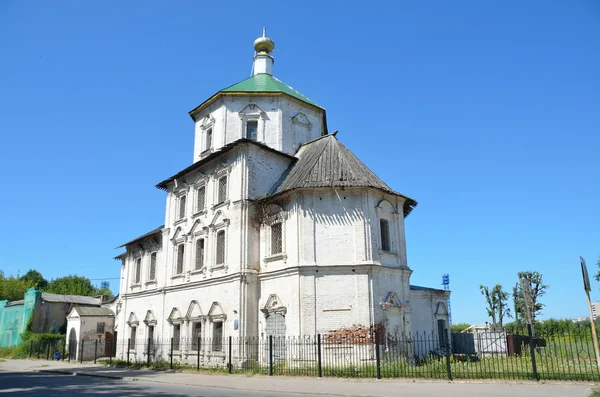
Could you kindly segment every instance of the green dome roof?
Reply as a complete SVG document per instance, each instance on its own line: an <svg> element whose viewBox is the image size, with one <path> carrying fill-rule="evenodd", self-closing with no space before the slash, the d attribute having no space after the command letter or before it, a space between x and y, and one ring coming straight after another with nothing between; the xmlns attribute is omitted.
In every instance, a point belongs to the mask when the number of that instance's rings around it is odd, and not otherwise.
<svg viewBox="0 0 600 397"><path fill-rule="evenodd" d="M288 85L269 74L261 73L244 80L226 88L220 91L224 93L243 92L263 92L267 93L272 92L283 93L322 109L322 107Z"/></svg>

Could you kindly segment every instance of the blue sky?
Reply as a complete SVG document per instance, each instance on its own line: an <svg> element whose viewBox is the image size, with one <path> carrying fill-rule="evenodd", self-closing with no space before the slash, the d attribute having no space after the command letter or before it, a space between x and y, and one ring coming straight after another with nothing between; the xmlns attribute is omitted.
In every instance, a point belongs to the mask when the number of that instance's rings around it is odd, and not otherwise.
<svg viewBox="0 0 600 397"><path fill-rule="evenodd" d="M477 286L501 284L508 289L516 282L518 270L539 270L549 286L544 317L573 317L587 314L577 257L584 256L592 273L600 251L600 163L600 6L596 1L418 2L323 3L189 2L28 2L0 1L0 102L1 116L0 177L4 182L0 202L0 268L8 275L36 268L49 278L76 273L95 280L108 279L116 293L120 268L114 247L164 223L165 194L153 185L192 163L193 125L187 112L220 89L250 76L253 42L265 25L276 44L274 74L327 109L329 131L340 130L338 138L394 189L420 202L406 222L409 264L414 284L440 287L443 272L451 276L453 322L485 322L485 304ZM600 284L594 281L592 298L600 299Z"/></svg>

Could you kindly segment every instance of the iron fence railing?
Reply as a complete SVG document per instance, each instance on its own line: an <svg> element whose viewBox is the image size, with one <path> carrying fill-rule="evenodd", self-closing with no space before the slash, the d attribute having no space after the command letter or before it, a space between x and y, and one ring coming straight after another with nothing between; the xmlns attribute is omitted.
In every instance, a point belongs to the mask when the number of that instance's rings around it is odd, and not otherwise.
<svg viewBox="0 0 600 397"><path fill-rule="evenodd" d="M479 332L464 334L435 333L431 334L421 333L394 335L372 334L368 336L354 336L351 331L345 334L286 337L271 336L252 338L167 338L103 340L48 340L30 341L29 356L33 358L91 361L104 360L111 364L156 367L186 367L230 372L262 373L266 375L321 376L379 378L406 377L414 378L461 379L568 380L600 381L600 377L590 330L581 329L567 332L558 331L535 338L527 334L508 334L504 332Z"/></svg>

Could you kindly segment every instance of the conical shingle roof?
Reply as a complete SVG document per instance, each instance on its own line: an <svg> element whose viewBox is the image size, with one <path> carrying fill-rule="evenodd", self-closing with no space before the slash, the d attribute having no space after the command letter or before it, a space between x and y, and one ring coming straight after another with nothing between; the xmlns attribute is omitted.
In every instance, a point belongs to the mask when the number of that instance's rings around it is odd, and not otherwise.
<svg viewBox="0 0 600 397"><path fill-rule="evenodd" d="M404 210L405 217L417 205L416 201L396 192L378 177L332 134L327 135L303 145L297 153L298 160L290 166L285 177L279 186L273 191L273 195L300 188L337 187L369 187L379 189L391 194L399 195L406 199Z"/></svg>

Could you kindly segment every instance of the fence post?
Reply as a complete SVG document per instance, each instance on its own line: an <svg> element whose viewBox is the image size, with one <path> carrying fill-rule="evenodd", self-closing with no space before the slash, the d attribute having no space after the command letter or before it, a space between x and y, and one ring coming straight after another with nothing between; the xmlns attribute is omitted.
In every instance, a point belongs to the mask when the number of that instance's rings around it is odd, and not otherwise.
<svg viewBox="0 0 600 397"><path fill-rule="evenodd" d="M375 337L376 357L376 375L377 379L381 379L380 353L380 349L379 332L375 330Z"/></svg>
<svg viewBox="0 0 600 397"><path fill-rule="evenodd" d="M131 340L132 339L128 338L127 349L127 366L131 365L130 364L130 352Z"/></svg>
<svg viewBox="0 0 600 397"><path fill-rule="evenodd" d="M98 341L96 338L95 342L95 346L94 350L95 348L94 357L94 364L96 364L97 360L97 351Z"/></svg>
<svg viewBox="0 0 600 397"><path fill-rule="evenodd" d="M448 330L446 327L444 330L444 338L446 354L445 355L446 360L447 380L452 381L451 365L450 361L451 347L450 340L448 334Z"/></svg>
<svg viewBox="0 0 600 397"><path fill-rule="evenodd" d="M69 352L68 361L69 363L71 360L71 352L73 352L73 350L74 350L72 345L73 341L71 340L69 340L69 347L68 354Z"/></svg>
<svg viewBox="0 0 600 397"><path fill-rule="evenodd" d="M109 344L109 365L112 366L112 362L113 350L113 343L112 339L108 342ZM115 342L116 344L116 341ZM106 348L105 349L106 351Z"/></svg>
<svg viewBox="0 0 600 397"><path fill-rule="evenodd" d="M317 337L317 348L318 368L318 377L322 377L322 361L321 342L321 334L318 334Z"/></svg>
<svg viewBox="0 0 600 397"><path fill-rule="evenodd" d="M171 340L170 351L170 368L172 371L173 367L173 353L174 343L174 339L172 336Z"/></svg>
<svg viewBox="0 0 600 397"><path fill-rule="evenodd" d="M150 358L151 352L151 339L149 336L147 343L147 367L150 367L151 357Z"/></svg>
<svg viewBox="0 0 600 397"><path fill-rule="evenodd" d="M84 345L84 341L82 338L81 343L80 361L82 363L83 361Z"/></svg>
<svg viewBox="0 0 600 397"><path fill-rule="evenodd" d="M273 376L273 335L269 335L269 376Z"/></svg>
<svg viewBox="0 0 600 397"><path fill-rule="evenodd" d="M33 344L33 340L31 340L30 343L29 354L29 358L31 358L32 354Z"/></svg>
<svg viewBox="0 0 600 397"><path fill-rule="evenodd" d="M200 366L200 336L198 336L197 339L197 369L199 372Z"/></svg>
<svg viewBox="0 0 600 397"><path fill-rule="evenodd" d="M46 341L46 348L47 352L46 356L46 360L50 359L49 358L50 345L49 341Z"/></svg>
<svg viewBox="0 0 600 397"><path fill-rule="evenodd" d="M64 360L64 359L66 352L66 348L67 340L66 337L63 343L62 359L63 362Z"/></svg>
<svg viewBox="0 0 600 397"><path fill-rule="evenodd" d="M230 334L228 342L228 362L229 374L232 374L232 337Z"/></svg>
<svg viewBox="0 0 600 397"><path fill-rule="evenodd" d="M527 328L529 339L530 352L532 361L533 380L538 382L538 377L536 360L535 353L535 343L533 335L532 328L531 324L527 323Z"/></svg>

